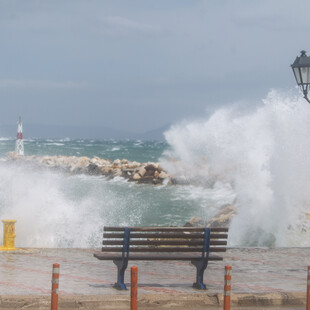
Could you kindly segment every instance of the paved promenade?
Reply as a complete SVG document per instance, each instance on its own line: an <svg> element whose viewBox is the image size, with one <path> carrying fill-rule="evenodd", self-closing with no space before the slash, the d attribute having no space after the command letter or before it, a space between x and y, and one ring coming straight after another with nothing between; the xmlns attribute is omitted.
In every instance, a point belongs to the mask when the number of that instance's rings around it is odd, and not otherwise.
<svg viewBox="0 0 310 310"><path fill-rule="evenodd" d="M184 298L184 302L192 299L197 301L196 305L215 304L220 304L223 291L224 265L232 265L232 296L236 305L249 305L249 298L256 298L257 304L263 304L259 299L265 300L268 306L268 300L277 300L280 307L287 298L287 305L290 303L297 306L304 304L306 287L307 267L310 263L310 248L288 248L272 249L253 248L249 249L229 249L224 255L224 262L210 262L205 274L205 282L207 286L207 291L197 291L191 287L195 279L195 267L188 262L180 262L166 261L156 262L138 261L130 262L126 274L125 282L129 285L130 267L134 264L138 266L139 300L145 305L149 304L154 306L162 300L163 304L167 304L167 296L171 302L175 298L175 304ZM118 298L126 303L128 302L129 291L119 291L112 288L116 278L117 270L112 261L100 261L93 257L94 250L90 249L23 249L13 252L0 252L0 286L1 302L6 298L17 299L26 295L35 298L44 298L50 295L52 263L60 263L60 295L63 300L72 300L72 296L76 296L75 302L78 302L76 298L92 300L114 300ZM5 309L4 305L0 303L0 309Z"/></svg>

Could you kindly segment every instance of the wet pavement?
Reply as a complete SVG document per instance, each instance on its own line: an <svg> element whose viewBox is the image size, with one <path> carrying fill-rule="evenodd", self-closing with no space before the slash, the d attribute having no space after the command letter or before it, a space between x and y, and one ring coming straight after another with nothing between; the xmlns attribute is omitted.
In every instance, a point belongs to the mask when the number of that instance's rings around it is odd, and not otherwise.
<svg viewBox="0 0 310 310"><path fill-rule="evenodd" d="M59 291L60 295L79 295L128 294L128 291L118 291L112 287L116 279L117 270L112 261L100 261L93 257L94 249L22 249L21 251L9 252L0 252L0 289L1 295L50 295L51 285L52 263L60 263L60 280ZM310 248L281 248L275 249L246 248L242 249L229 249L224 255L224 262L210 262L204 276L207 287L207 293L222 293L224 281L224 265L232 265L232 294L249 293L306 292L307 267L310 263ZM195 267L188 262L176 261L130 261L126 274L125 281L129 289L130 273L130 267L134 265L138 266L139 295L146 294L180 294L189 293L194 294L203 292L191 288L195 278Z"/></svg>

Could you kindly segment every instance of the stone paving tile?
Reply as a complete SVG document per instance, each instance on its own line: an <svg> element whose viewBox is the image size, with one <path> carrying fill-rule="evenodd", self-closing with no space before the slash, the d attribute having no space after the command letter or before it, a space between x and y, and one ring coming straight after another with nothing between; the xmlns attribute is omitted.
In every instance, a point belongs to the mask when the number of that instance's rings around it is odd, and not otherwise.
<svg viewBox="0 0 310 310"><path fill-rule="evenodd" d="M114 290L112 286L116 279L117 270L112 261L100 261L93 257L94 249L24 249L12 253L8 252L0 252L0 293L9 295L50 295L52 264L56 262L60 264L60 294L96 295L107 294L128 294L128 292ZM232 264L232 292L238 293L293 292L305 292L306 285L307 267L310 263L310 248L281 248L275 249L253 248L245 248L239 249L233 248L224 253L224 262L210 262L205 274L205 281L209 293L219 293L223 291L224 265ZM139 294L160 293L203 293L192 288L191 286L195 279L195 267L188 262L178 261L130 261L125 278L125 282L129 286L130 268L133 264L138 266Z"/></svg>

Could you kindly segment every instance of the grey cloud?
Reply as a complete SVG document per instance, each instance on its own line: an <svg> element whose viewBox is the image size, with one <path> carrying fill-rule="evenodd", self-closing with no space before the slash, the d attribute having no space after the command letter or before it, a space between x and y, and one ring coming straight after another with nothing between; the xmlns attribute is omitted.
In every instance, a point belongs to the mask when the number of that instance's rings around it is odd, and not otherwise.
<svg viewBox="0 0 310 310"><path fill-rule="evenodd" d="M241 8L238 10L232 8L237 5L235 4L231 5L231 19L234 24L243 27L261 28L266 30L279 31L309 31L309 20L308 13L310 9L310 5L309 1L303 0L292 2L291 0L275 1L262 0L257 2L245 2L242 0L238 1Z"/></svg>
<svg viewBox="0 0 310 310"><path fill-rule="evenodd" d="M108 30L104 32L110 35L128 35L132 33L134 33L146 35L153 35L160 34L162 31L160 27L146 24L140 23L134 20L130 20L130 19L119 16L111 16L103 19L104 26L108 26Z"/></svg>
<svg viewBox="0 0 310 310"><path fill-rule="evenodd" d="M232 20L235 25L242 27L263 28L267 30L280 31L291 31L295 30L302 31L309 31L309 24L307 21L300 19L292 19L282 15L269 13L268 14L246 13L241 14L237 14L232 17Z"/></svg>
<svg viewBox="0 0 310 310"><path fill-rule="evenodd" d="M309 30L310 22L308 16L309 0L276 0L246 1L158 0L154 1L136 0L117 0L113 1L95 0L38 1L34 0L0 0L0 35L1 39L0 60L0 125L20 114L30 122L35 123L38 119L43 123L59 125L75 125L108 126L127 131L146 131L186 117L196 117L209 108L214 109L234 101L243 100L250 103L261 101L271 88L284 88L294 87L295 83L289 66L301 49L306 49L305 33Z"/></svg>
<svg viewBox="0 0 310 310"><path fill-rule="evenodd" d="M15 31L36 35L40 34L45 35L57 34L61 37L67 33L78 35L85 34L109 36L151 35L163 34L163 29L158 25L154 25L141 22L133 18L129 18L124 15L110 15L101 11L96 11L89 8L83 12L81 6L77 5L80 1L76 3L72 2L72 10L59 10L59 5L44 5L34 10L21 10L23 9L12 10L11 14L0 14L0 23L2 30Z"/></svg>
<svg viewBox="0 0 310 310"><path fill-rule="evenodd" d="M80 83L69 81L62 82L60 81L55 81L33 80L23 80L5 79L1 79L0 82L0 89L11 89L15 90L22 89L51 89L49 90L55 89L53 90L62 89L79 89L83 88L88 87L88 83Z"/></svg>

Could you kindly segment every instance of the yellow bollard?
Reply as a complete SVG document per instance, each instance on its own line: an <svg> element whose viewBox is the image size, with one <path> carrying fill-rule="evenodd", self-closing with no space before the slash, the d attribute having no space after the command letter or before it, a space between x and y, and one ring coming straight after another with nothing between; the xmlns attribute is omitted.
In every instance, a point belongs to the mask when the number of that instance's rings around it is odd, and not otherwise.
<svg viewBox="0 0 310 310"><path fill-rule="evenodd" d="M15 226L16 220L2 220L4 226L3 227L3 246L1 247L0 248L1 251L6 251L15 250L15 236L16 238L15 230Z"/></svg>

